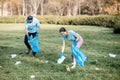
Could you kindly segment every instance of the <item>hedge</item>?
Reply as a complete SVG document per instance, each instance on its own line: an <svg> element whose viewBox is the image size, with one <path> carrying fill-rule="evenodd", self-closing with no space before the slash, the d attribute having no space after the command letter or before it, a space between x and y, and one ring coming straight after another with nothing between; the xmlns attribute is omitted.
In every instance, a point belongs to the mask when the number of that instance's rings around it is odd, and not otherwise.
<svg viewBox="0 0 120 80"><path fill-rule="evenodd" d="M85 16L80 15L80 16L73 17L72 15L71 17L65 16L37 16L37 17L40 21L40 23L44 24L48 23L49 24L53 24L68 25L92 25L96 26L94 25L99 26L108 27L113 28L115 27L115 23L117 26L118 24L117 25L115 21L115 17L117 16L107 15L103 15L91 16L87 16L83 15ZM24 16L7 16L5 17L0 17L0 23L24 23L26 19L26 17Z"/></svg>
<svg viewBox="0 0 120 80"><path fill-rule="evenodd" d="M113 30L115 34L119 33L120 35L120 15L116 15L115 17L115 21L114 30Z"/></svg>

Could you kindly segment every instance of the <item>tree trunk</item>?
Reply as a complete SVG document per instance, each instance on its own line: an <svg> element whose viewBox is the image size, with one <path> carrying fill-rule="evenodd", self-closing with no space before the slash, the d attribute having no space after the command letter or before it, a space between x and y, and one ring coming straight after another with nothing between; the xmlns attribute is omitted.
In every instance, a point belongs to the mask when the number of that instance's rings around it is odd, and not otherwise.
<svg viewBox="0 0 120 80"><path fill-rule="evenodd" d="M100 14L102 10L101 5L101 4L100 0L97 0L98 10L99 8L99 14Z"/></svg>
<svg viewBox="0 0 120 80"><path fill-rule="evenodd" d="M22 9L23 7L22 12L23 17L25 14L25 1L23 0L22 5Z"/></svg>
<svg viewBox="0 0 120 80"><path fill-rule="evenodd" d="M10 1L10 15L12 16L13 15L12 4Z"/></svg>
<svg viewBox="0 0 120 80"><path fill-rule="evenodd" d="M41 0L40 9L41 7L41 16L43 16L43 9L44 11L43 6L43 0Z"/></svg>
<svg viewBox="0 0 120 80"><path fill-rule="evenodd" d="M68 1L67 10L67 16L71 16L71 10L70 1Z"/></svg>
<svg viewBox="0 0 120 80"><path fill-rule="evenodd" d="M19 5L18 7L18 14L20 17L21 14L21 10Z"/></svg>
<svg viewBox="0 0 120 80"><path fill-rule="evenodd" d="M28 13L27 8L27 3L25 6L25 16L29 15L28 14L27 11Z"/></svg>
<svg viewBox="0 0 120 80"><path fill-rule="evenodd" d="M71 16L71 9L69 7L67 10L67 16Z"/></svg>
<svg viewBox="0 0 120 80"><path fill-rule="evenodd" d="M73 10L73 16L76 16L78 11L78 4L79 4L77 0L75 0Z"/></svg>
<svg viewBox="0 0 120 80"><path fill-rule="evenodd" d="M4 4L2 2L1 7L1 16L3 16L3 12Z"/></svg>
<svg viewBox="0 0 120 80"><path fill-rule="evenodd" d="M91 12L92 12L91 15L92 15L96 14L94 12L93 4L92 0L89 0Z"/></svg>
<svg viewBox="0 0 120 80"><path fill-rule="evenodd" d="M37 11L40 4L41 0L31 0L31 6L33 7L34 11L34 13L32 14L37 15Z"/></svg>

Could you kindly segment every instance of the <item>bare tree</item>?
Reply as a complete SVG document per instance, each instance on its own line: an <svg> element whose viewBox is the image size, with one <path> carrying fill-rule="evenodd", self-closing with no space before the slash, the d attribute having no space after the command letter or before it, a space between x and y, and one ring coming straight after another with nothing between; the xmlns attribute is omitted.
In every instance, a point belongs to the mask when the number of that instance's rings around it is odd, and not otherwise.
<svg viewBox="0 0 120 80"><path fill-rule="evenodd" d="M41 12L40 14L43 16L43 11L44 9L43 8L44 0L41 0L40 6Z"/></svg>
<svg viewBox="0 0 120 80"><path fill-rule="evenodd" d="M78 4L79 0L73 0L73 4L74 4L73 9L72 13L73 11L73 16L76 16L78 11L78 7L79 3Z"/></svg>
<svg viewBox="0 0 120 80"><path fill-rule="evenodd" d="M101 13L102 9L101 4L101 0L97 0L98 10L99 8L99 15Z"/></svg>
<svg viewBox="0 0 120 80"><path fill-rule="evenodd" d="M118 10L120 10L120 0L19 0L19 3L18 0L0 0L0 15L3 16L3 14L9 15L13 16L11 15L21 15L25 16L25 15L27 16L29 14L42 15L46 14L44 15L50 15L48 14L52 15L65 16L75 16L81 14L93 14L91 15L100 14L105 14L103 13L113 14L117 13Z"/></svg>
<svg viewBox="0 0 120 80"><path fill-rule="evenodd" d="M3 16L4 12L3 14L4 10L4 6L5 0L0 0L1 12L1 16Z"/></svg>
<svg viewBox="0 0 120 80"><path fill-rule="evenodd" d="M40 4L41 0L30 0L32 8L33 8L33 13L31 13L37 15L37 11Z"/></svg>
<svg viewBox="0 0 120 80"><path fill-rule="evenodd" d="M72 5L71 0L67 0L67 16L71 16L71 9Z"/></svg>
<svg viewBox="0 0 120 80"><path fill-rule="evenodd" d="M25 0L22 0L22 14L24 17L25 13Z"/></svg>

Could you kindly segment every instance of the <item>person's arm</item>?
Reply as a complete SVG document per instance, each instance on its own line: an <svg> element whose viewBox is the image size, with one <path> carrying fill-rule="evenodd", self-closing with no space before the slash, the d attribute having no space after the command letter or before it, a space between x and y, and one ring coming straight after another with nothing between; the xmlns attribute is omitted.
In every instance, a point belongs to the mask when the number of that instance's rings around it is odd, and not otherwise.
<svg viewBox="0 0 120 80"><path fill-rule="evenodd" d="M65 40L62 40L62 51L60 52L64 53L65 47Z"/></svg>
<svg viewBox="0 0 120 80"><path fill-rule="evenodd" d="M38 34L40 30L40 26L38 26Z"/></svg>
<svg viewBox="0 0 120 80"><path fill-rule="evenodd" d="M37 32L39 33L40 29L40 23L38 19L37 18L37 23L36 24L38 28Z"/></svg>
<svg viewBox="0 0 120 80"><path fill-rule="evenodd" d="M28 35L28 31L26 27L25 28L25 34Z"/></svg>

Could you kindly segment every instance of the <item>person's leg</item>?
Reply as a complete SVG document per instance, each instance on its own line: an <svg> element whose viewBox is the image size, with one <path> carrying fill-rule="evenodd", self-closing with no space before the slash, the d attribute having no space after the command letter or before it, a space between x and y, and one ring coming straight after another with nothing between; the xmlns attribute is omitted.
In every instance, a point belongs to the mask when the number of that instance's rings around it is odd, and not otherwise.
<svg viewBox="0 0 120 80"><path fill-rule="evenodd" d="M76 67L76 60L74 56L73 59L73 66L70 68L72 69Z"/></svg>
<svg viewBox="0 0 120 80"><path fill-rule="evenodd" d="M33 54L33 59L35 57L36 53L37 52L32 52Z"/></svg>
<svg viewBox="0 0 120 80"><path fill-rule="evenodd" d="M26 50L26 54L29 54L31 49L31 47L29 43L28 44L28 39L27 35L25 35L24 40L24 42L28 50L27 52Z"/></svg>

